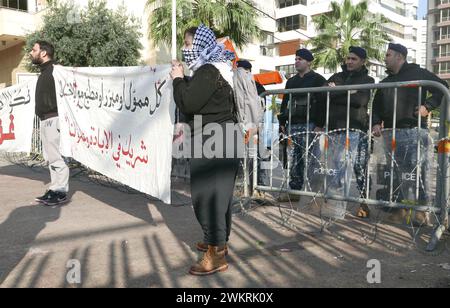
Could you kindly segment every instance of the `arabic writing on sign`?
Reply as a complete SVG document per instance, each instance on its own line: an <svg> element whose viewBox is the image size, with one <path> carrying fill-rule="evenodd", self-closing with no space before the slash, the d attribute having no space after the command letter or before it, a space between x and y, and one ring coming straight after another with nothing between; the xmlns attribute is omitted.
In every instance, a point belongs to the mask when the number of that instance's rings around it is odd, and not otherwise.
<svg viewBox="0 0 450 308"><path fill-rule="evenodd" d="M10 118L9 132L7 133L4 132L2 120L0 118L0 145L2 145L4 141L12 141L16 139L14 131L14 117L11 113Z"/></svg>
<svg viewBox="0 0 450 308"><path fill-rule="evenodd" d="M146 165L148 164L149 160L147 152L147 147L142 139L138 150L135 150L132 146L132 136L130 135L125 141L123 145L122 144L120 135L118 135L117 142L115 142L113 132L94 127L90 127L89 132L84 132L71 121L66 114L65 120L69 127L69 133L70 137L75 139L77 144L83 144L88 149L96 149L103 155L110 155L119 170L122 166L120 162L124 160L126 165L134 169L140 163ZM117 143L117 147L113 146ZM140 152L140 156L136 154Z"/></svg>
<svg viewBox="0 0 450 308"><path fill-rule="evenodd" d="M0 91L0 112L9 108L9 113L13 112L14 107L17 107L21 105L28 105L31 101L30 89L27 87L20 87L22 88L8 89Z"/></svg>
<svg viewBox="0 0 450 308"><path fill-rule="evenodd" d="M154 83L155 91L155 96L153 101L149 96L139 97L137 96L135 87L132 81L128 82L124 78L121 87L121 93L116 93L110 89L105 89L103 79L102 77L99 87L92 85L90 79L87 80L87 87L84 89L80 89L76 81L59 80L60 90L59 96L62 98L65 97L70 97L79 109L83 109L90 110L91 108L108 109L119 111L124 111L135 112L139 110L149 109L148 110L150 116L154 115L161 105L161 96L162 98L161 88L165 85L166 81L158 81Z"/></svg>

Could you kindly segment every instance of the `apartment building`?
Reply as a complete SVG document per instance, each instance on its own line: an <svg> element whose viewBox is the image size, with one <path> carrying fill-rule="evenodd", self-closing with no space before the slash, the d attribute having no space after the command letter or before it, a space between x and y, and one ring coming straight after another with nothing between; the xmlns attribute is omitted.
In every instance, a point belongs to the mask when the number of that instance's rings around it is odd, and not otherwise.
<svg viewBox="0 0 450 308"><path fill-rule="evenodd" d="M450 81L450 0L428 0L428 33L427 68L449 83Z"/></svg>
<svg viewBox="0 0 450 308"><path fill-rule="evenodd" d="M417 36L418 42L417 46L418 46L417 52L416 63L420 65L423 68L427 68L427 36L428 26L427 28L428 23L427 19L422 19L424 20L417 20L416 23L418 32Z"/></svg>

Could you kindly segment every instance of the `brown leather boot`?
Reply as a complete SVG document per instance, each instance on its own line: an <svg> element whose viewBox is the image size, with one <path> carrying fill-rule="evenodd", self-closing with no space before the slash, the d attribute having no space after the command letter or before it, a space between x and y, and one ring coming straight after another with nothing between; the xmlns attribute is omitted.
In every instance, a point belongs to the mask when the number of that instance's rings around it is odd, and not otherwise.
<svg viewBox="0 0 450 308"><path fill-rule="evenodd" d="M196 249L201 252L207 252L208 248L208 245L202 242L198 242L196 245ZM225 250L225 254L227 257L228 253L228 246L226 243L223 249Z"/></svg>
<svg viewBox="0 0 450 308"><path fill-rule="evenodd" d="M212 246L208 246L208 250L204 254L202 260L198 263L191 267L190 272L191 275L202 276L210 275L219 272L225 272L228 268L228 264L225 258L225 251L224 247Z"/></svg>
<svg viewBox="0 0 450 308"><path fill-rule="evenodd" d="M357 217L362 218L369 218L370 214L370 210L368 206L366 204L362 203L359 208L357 213Z"/></svg>

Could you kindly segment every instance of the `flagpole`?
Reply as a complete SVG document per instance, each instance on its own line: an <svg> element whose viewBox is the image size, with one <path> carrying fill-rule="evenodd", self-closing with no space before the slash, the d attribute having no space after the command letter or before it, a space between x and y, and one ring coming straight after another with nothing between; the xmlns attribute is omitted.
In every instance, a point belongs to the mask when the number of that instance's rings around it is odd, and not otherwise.
<svg viewBox="0 0 450 308"><path fill-rule="evenodd" d="M172 59L174 59L174 61L177 57L177 39L176 32L177 34L176 15L177 11L176 10L176 0L172 0Z"/></svg>

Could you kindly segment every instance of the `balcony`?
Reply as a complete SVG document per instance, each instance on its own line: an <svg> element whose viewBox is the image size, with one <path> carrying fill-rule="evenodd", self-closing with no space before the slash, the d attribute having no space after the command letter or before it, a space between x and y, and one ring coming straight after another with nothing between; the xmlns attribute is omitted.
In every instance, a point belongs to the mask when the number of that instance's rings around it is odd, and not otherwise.
<svg viewBox="0 0 450 308"><path fill-rule="evenodd" d="M436 42L437 45L450 44L450 38L445 38L447 39L441 39L437 41Z"/></svg>
<svg viewBox="0 0 450 308"><path fill-rule="evenodd" d="M34 31L36 28L36 15L24 11L11 9L3 7L0 7L0 37L7 35L7 36L24 37L28 33Z"/></svg>
<svg viewBox="0 0 450 308"><path fill-rule="evenodd" d="M441 4L437 6L437 8L438 10L450 8L450 3L444 3L446 4Z"/></svg>
<svg viewBox="0 0 450 308"><path fill-rule="evenodd" d="M450 26L450 20L445 20L447 21L442 21L437 23L436 26L439 27Z"/></svg>
<svg viewBox="0 0 450 308"><path fill-rule="evenodd" d="M444 80L450 80L450 73L441 73L443 74L438 74L438 77Z"/></svg>
<svg viewBox="0 0 450 308"><path fill-rule="evenodd" d="M407 16L406 11L404 8L400 8L398 7L394 8L390 6L380 2L380 6L390 11L395 13L406 17Z"/></svg>
<svg viewBox="0 0 450 308"><path fill-rule="evenodd" d="M450 56L440 56L435 59L436 61L436 63L449 62L450 62Z"/></svg>
<svg viewBox="0 0 450 308"><path fill-rule="evenodd" d="M21 10L8 8L4 7L0 7L0 51L4 50L24 42L24 38L27 34L36 30L41 21L42 14L38 13L31 13Z"/></svg>

